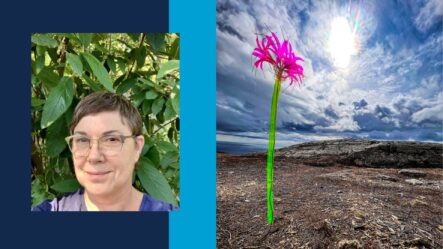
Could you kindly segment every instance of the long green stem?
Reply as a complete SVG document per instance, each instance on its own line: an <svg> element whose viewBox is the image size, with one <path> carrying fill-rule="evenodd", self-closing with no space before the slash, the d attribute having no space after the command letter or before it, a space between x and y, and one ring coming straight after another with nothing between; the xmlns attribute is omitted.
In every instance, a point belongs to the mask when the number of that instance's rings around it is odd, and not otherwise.
<svg viewBox="0 0 443 249"><path fill-rule="evenodd" d="M269 135L268 153L267 160L267 196L268 218L268 224L273 224L274 220L274 214L273 216L274 211L273 200L273 164L274 158L275 136L276 122L278 103L279 93L280 95L281 80L278 76L275 81L271 107Z"/></svg>

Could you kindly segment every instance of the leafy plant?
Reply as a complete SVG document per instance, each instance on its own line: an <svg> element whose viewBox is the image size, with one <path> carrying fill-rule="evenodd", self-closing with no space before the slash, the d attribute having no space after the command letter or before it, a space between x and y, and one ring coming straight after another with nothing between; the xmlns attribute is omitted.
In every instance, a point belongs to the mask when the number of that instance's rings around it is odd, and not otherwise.
<svg viewBox="0 0 443 249"><path fill-rule="evenodd" d="M130 100L138 109L143 119L145 142L141 158L134 173L134 186L142 192L146 192L156 198L178 206L179 202L179 176L180 92L179 54L180 35L175 33L162 34L132 33L48 33L44 34L32 34L31 60L32 72L31 79L32 103L32 190L31 194L33 206L67 192L75 191L80 185L75 177L70 152L64 140L69 134L68 127L72 119L73 110L82 97L97 91L111 91L121 94Z"/></svg>

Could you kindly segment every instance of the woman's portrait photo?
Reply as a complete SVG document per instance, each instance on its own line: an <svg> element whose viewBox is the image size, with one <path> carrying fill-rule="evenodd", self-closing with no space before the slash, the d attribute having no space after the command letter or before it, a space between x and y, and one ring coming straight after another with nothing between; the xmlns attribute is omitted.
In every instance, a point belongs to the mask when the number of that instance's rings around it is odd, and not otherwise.
<svg viewBox="0 0 443 249"><path fill-rule="evenodd" d="M31 189L32 211L173 211L178 209L180 200L179 156L180 132L180 75L179 71L180 51L180 35L176 33L52 33L38 34L31 35L32 124Z"/></svg>

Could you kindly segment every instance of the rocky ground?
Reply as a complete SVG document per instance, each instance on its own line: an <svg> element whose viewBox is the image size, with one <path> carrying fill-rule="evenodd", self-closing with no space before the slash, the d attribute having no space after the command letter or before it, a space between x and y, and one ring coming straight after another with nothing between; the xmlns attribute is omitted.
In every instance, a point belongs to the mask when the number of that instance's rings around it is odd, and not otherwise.
<svg viewBox="0 0 443 249"><path fill-rule="evenodd" d="M217 154L217 248L443 248L443 170L441 164L429 167L429 162L442 159L437 147L437 154L418 159L424 152L402 154L410 162L428 162L427 166L410 163L403 164L400 168L389 165L385 167L379 164L371 167L366 166L371 160L361 160L366 163L345 164L339 160L324 156L320 150L316 150L316 157L328 158L329 165L313 166L294 156L295 151L286 148L277 152L274 175L274 199L276 221L273 225L267 225L266 214L266 156L262 154L239 156L223 154ZM356 152L342 150L339 157L335 154L336 159ZM390 154L399 154L398 146L390 146ZM305 157L306 162L314 162L313 158ZM363 159L362 153L367 149L357 151ZM323 150L329 150L328 145Z"/></svg>

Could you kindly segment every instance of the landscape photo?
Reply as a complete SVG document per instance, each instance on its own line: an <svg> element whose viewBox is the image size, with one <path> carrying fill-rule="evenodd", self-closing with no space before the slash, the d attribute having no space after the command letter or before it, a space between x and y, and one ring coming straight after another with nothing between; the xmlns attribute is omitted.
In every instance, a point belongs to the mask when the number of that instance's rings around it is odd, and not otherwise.
<svg viewBox="0 0 443 249"><path fill-rule="evenodd" d="M217 0L217 90L216 94L217 130L217 248L443 248L443 2L436 0L405 1L247 1ZM272 199L269 193L269 185L273 186ZM270 217L270 206L274 211Z"/></svg>

